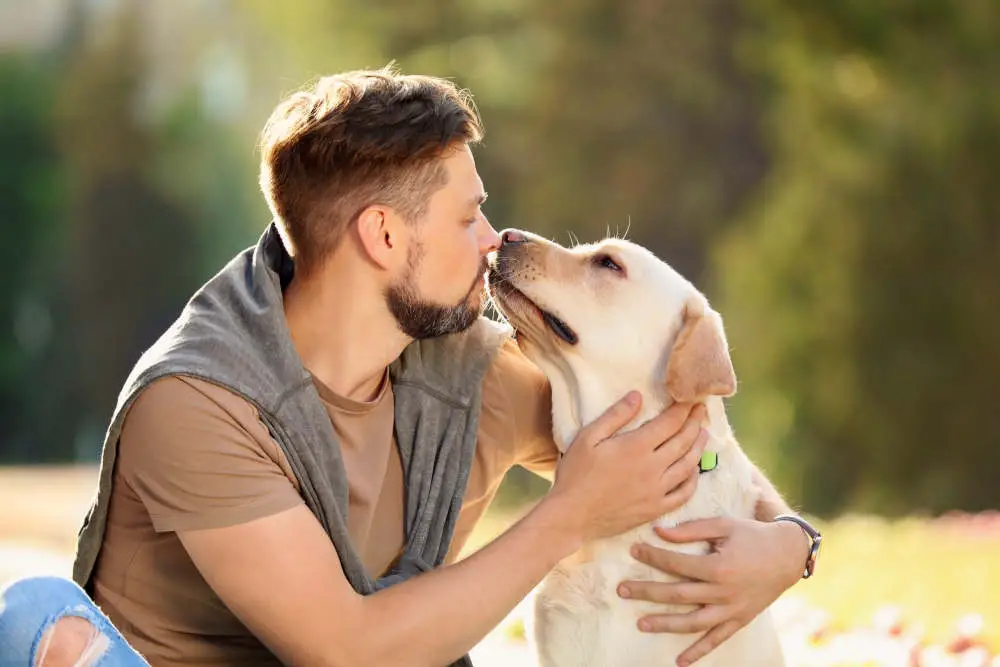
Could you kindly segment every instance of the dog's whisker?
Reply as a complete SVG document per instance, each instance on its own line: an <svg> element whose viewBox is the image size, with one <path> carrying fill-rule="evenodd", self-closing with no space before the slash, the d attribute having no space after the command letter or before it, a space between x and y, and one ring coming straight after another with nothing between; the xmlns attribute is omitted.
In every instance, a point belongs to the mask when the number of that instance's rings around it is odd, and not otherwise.
<svg viewBox="0 0 1000 667"><path fill-rule="evenodd" d="M512 262L509 262L501 264L498 261L497 266L507 271L514 270L524 265Z"/></svg>
<svg viewBox="0 0 1000 667"><path fill-rule="evenodd" d="M513 327L514 326L510 319L503 311L498 304L496 299L492 293L488 293L486 307L487 312L491 310L497 317L501 321L509 326Z"/></svg>
<svg viewBox="0 0 1000 667"><path fill-rule="evenodd" d="M516 267L516 265L510 264L504 264L496 263L494 269L499 270L506 272Z"/></svg>
<svg viewBox="0 0 1000 667"><path fill-rule="evenodd" d="M523 263L519 261L521 258L497 256L495 265L503 270L507 275L508 279L521 279L527 274L526 268Z"/></svg>

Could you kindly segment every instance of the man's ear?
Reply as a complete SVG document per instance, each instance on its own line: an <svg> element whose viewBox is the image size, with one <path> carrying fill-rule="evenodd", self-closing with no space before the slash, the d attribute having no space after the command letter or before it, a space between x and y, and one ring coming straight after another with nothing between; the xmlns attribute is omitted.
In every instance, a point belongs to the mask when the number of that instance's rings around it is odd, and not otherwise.
<svg viewBox="0 0 1000 667"><path fill-rule="evenodd" d="M721 317L699 297L692 297L685 304L683 311L683 323L670 355L666 371L666 381L669 395L677 402L695 402L710 396L730 396L736 393L736 379L722 325Z"/></svg>
<svg viewBox="0 0 1000 667"><path fill-rule="evenodd" d="M359 241L368 259L383 269L389 268L394 262L393 256L396 249L402 245L404 239L398 238L400 231L395 223L392 211L380 206L369 206L358 215L356 222Z"/></svg>

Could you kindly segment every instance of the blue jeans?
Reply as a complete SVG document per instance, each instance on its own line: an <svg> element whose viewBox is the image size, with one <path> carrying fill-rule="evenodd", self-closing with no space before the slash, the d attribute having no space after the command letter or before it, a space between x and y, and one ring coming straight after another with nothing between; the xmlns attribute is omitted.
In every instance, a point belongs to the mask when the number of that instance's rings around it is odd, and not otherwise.
<svg viewBox="0 0 1000 667"><path fill-rule="evenodd" d="M87 659L78 663L87 667L148 667L148 663L135 651L83 590L71 580L55 577L33 577L16 581L0 592L0 667L34 667L47 649L43 634L63 617L79 617L89 622L97 630L84 653Z"/></svg>

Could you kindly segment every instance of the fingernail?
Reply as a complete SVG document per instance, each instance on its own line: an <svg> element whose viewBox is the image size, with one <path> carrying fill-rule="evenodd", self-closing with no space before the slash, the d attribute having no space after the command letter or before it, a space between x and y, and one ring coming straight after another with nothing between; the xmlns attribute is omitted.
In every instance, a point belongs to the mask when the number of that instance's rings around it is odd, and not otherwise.
<svg viewBox="0 0 1000 667"><path fill-rule="evenodd" d="M648 632L652 630L650 622L645 619L641 619L638 623L638 627L642 632Z"/></svg>
<svg viewBox="0 0 1000 667"><path fill-rule="evenodd" d="M709 432L704 428L701 429L700 437L701 439L700 446L702 450L706 447L709 439Z"/></svg>
<svg viewBox="0 0 1000 667"><path fill-rule="evenodd" d="M630 391L626 396L625 400L627 404L633 406L639 403L640 396L639 392L635 391Z"/></svg>
<svg viewBox="0 0 1000 667"><path fill-rule="evenodd" d="M628 598L631 596L631 592L629 588L623 584L618 587L618 593L620 597L624 598Z"/></svg>
<svg viewBox="0 0 1000 667"><path fill-rule="evenodd" d="M636 558L639 558L641 554L641 550L639 545L633 545L630 550L631 555Z"/></svg>

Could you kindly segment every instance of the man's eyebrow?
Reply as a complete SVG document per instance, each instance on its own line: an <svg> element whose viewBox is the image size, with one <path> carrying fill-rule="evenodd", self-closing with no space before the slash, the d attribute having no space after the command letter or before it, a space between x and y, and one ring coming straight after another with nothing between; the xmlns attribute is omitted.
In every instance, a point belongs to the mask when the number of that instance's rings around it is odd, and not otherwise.
<svg viewBox="0 0 1000 667"><path fill-rule="evenodd" d="M479 195L474 197L470 200L470 204L477 206L481 206L486 201L488 197L488 193L484 192Z"/></svg>

